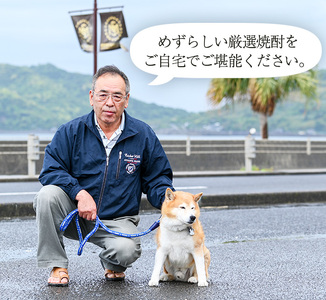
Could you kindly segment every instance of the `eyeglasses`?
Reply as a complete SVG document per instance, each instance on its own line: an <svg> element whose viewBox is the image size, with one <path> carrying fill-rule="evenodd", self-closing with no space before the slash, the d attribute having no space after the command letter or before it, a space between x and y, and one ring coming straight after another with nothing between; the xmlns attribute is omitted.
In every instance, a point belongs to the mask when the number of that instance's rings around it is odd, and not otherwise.
<svg viewBox="0 0 326 300"><path fill-rule="evenodd" d="M108 100L111 95L112 100L116 103L118 103L124 100L122 99L127 97L127 95L124 96L120 94L115 94L102 92L98 93L93 92L93 94L97 97L98 101L103 102Z"/></svg>

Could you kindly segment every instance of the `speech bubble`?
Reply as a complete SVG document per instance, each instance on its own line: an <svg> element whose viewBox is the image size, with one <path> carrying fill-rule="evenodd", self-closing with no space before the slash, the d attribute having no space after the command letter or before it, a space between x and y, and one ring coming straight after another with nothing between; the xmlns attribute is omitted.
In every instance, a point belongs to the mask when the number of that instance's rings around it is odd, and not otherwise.
<svg viewBox="0 0 326 300"><path fill-rule="evenodd" d="M287 25L256 23L178 23L154 26L144 29L135 35L130 46L130 55L133 62L138 68L148 73L158 75L149 85L157 85L163 84L171 80L175 77L182 78L258 78L287 76L304 72L317 66L322 54L322 47L320 41L313 33L301 28Z"/></svg>

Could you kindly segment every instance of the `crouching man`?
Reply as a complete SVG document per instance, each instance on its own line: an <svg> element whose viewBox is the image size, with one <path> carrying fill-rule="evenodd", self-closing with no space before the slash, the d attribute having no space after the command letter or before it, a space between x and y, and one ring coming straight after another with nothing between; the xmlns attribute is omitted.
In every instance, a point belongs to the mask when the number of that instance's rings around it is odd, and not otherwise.
<svg viewBox="0 0 326 300"><path fill-rule="evenodd" d="M152 129L146 124L130 116L125 110L128 105L130 87L128 77L115 66L104 66L93 77L92 88L89 93L89 99L93 110L88 114L75 119L61 126L54 136L50 144L46 147L43 167L39 179L43 186L34 199L34 206L38 227L38 245L37 258L39 267L52 268L48 281L48 285L67 286L69 282L68 261L63 242L63 236L78 240L75 222L71 222L64 233L59 230L60 225L69 212L77 208L80 219L80 225L84 236L94 228L97 215L108 228L125 233L137 233L141 195L146 194L149 201L154 207L160 209L164 198L166 188L172 188L172 171L164 150ZM104 270L106 280L124 280L125 271L141 254L140 239L119 237L108 233L100 227L89 241L102 248L99 257Z"/></svg>

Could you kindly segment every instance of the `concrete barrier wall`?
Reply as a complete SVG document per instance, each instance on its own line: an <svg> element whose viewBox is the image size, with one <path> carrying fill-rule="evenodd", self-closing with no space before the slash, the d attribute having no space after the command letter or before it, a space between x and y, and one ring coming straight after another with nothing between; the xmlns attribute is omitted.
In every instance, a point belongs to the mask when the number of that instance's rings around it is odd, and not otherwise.
<svg viewBox="0 0 326 300"><path fill-rule="evenodd" d="M253 159L253 164L259 167L260 169L265 168L272 168L275 170L298 169L317 169L326 168L326 141L312 141L307 143L307 141L278 141L260 140L256 142L257 146L256 158Z"/></svg>
<svg viewBox="0 0 326 300"><path fill-rule="evenodd" d="M240 140L235 141L223 140L215 141L191 141L191 155L170 153L174 150L170 145L178 142L174 141L162 141L162 144L166 151L169 159L174 171L208 171L239 170L244 169L245 165L244 148L244 141ZM252 165L259 169L284 170L291 169L326 168L326 141L295 141L256 140L256 157L252 159ZM203 151L200 155L196 150ZM215 153L205 153L205 151L210 152L217 152ZM196 148L196 145L200 145L200 148ZM169 145L168 149L165 145ZM211 147L204 147L206 145ZM182 142L186 145L185 141Z"/></svg>
<svg viewBox="0 0 326 300"><path fill-rule="evenodd" d="M201 140L190 141L190 146L187 153L187 140L170 141L161 141L172 167L174 171L209 171L240 170L245 167L244 148L244 140ZM309 145L308 149L311 154L307 155L307 141L286 141L256 140L256 157L252 159L252 164L260 169L273 169L273 170L326 168L326 142L312 141ZM27 152L27 142L16 141L18 142L6 141L0 143L0 175L22 175L28 173ZM36 172L38 175L41 170L44 156L42 153L46 145L50 141L42 141L40 148L40 158L36 163Z"/></svg>
<svg viewBox="0 0 326 300"><path fill-rule="evenodd" d="M204 171L227 170L240 170L244 165L244 141L240 140L236 141L218 141L214 140L210 141L190 141L190 155L186 155L187 149L187 142L183 140L184 141L162 141L162 145L166 152L171 165L174 171ZM173 145L183 145L183 147L177 147ZM181 153L175 153L179 151Z"/></svg>
<svg viewBox="0 0 326 300"><path fill-rule="evenodd" d="M27 141L0 141L0 175L28 175L27 147ZM39 174L41 170L43 162L44 157L44 153L40 153L40 159L36 163L36 173ZM44 152L45 147L50 141L42 141L40 147L40 152Z"/></svg>

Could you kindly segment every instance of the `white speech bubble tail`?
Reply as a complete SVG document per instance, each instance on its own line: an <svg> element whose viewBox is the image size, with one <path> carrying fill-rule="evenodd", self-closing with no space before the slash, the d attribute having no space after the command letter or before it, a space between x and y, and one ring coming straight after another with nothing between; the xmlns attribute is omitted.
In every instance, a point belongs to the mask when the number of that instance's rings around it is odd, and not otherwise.
<svg viewBox="0 0 326 300"><path fill-rule="evenodd" d="M172 80L173 78L173 76L166 76L160 75L156 77L153 81L148 84L151 85L161 85L166 83Z"/></svg>

